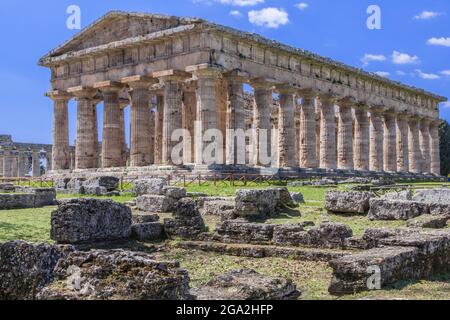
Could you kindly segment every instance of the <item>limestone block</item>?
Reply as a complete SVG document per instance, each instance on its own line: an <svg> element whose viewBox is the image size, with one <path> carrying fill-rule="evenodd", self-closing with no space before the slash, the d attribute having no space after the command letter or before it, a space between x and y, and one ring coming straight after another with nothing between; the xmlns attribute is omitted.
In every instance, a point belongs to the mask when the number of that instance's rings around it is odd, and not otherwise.
<svg viewBox="0 0 450 320"><path fill-rule="evenodd" d="M237 300L243 301L250 300L297 300L301 294L296 288L295 284L290 279L269 277L263 276L253 270L234 270L219 276L211 281L205 286L191 290L192 294L199 300L222 300L226 301Z"/></svg>
<svg viewBox="0 0 450 320"><path fill-rule="evenodd" d="M35 199L35 195L31 193L27 193L29 194L0 194L0 210L22 209L27 208L34 208Z"/></svg>
<svg viewBox="0 0 450 320"><path fill-rule="evenodd" d="M152 241L157 240L164 239L164 228L162 223L154 222L150 222L148 223L143 223L133 224L131 228L131 237L137 240L142 241Z"/></svg>
<svg viewBox="0 0 450 320"><path fill-rule="evenodd" d="M450 215L441 215L437 216L433 215L424 215L408 220L407 225L408 227L415 228L423 228L440 229L445 227L447 223L447 222L450 218Z"/></svg>
<svg viewBox="0 0 450 320"><path fill-rule="evenodd" d="M158 222L160 219L159 215L155 214L133 214L132 219L133 223L136 224L141 224L154 222Z"/></svg>
<svg viewBox="0 0 450 320"><path fill-rule="evenodd" d="M52 212L51 223L51 239L59 243L64 243L73 244L85 242L89 242L104 241L128 238L130 234L132 221L131 214L131 209L124 205L109 200L87 199L68 199L70 200L61 201L57 209Z"/></svg>
<svg viewBox="0 0 450 320"><path fill-rule="evenodd" d="M271 241L273 237L274 225L271 225L259 223L249 223L244 220L227 220L229 221L224 221L218 224L214 235L214 239L224 242L231 243L266 243Z"/></svg>
<svg viewBox="0 0 450 320"><path fill-rule="evenodd" d="M413 192L410 190L402 190L404 191L396 192L390 192L382 196L381 198L385 200L395 200L412 201L413 199Z"/></svg>
<svg viewBox="0 0 450 320"><path fill-rule="evenodd" d="M430 210L428 205L419 202L409 201L395 201L379 199L370 199L370 208L368 216L369 220L408 220L424 214L429 214Z"/></svg>
<svg viewBox="0 0 450 320"><path fill-rule="evenodd" d="M369 201L374 195L373 193L361 191L362 192L354 191L330 191L326 193L325 205L325 209L333 213L353 213L362 214L366 213L369 209Z"/></svg>
<svg viewBox="0 0 450 320"><path fill-rule="evenodd" d="M164 229L167 235L171 238L179 237L183 239L194 239L207 230L204 221L199 212L196 204L194 200L188 198L184 198L177 202L175 206L175 210L173 215L174 219L164 219Z"/></svg>
<svg viewBox="0 0 450 320"><path fill-rule="evenodd" d="M55 205L56 201L56 190L52 188L35 188L37 189L33 189L33 194L34 192L35 198L34 207L36 208Z"/></svg>
<svg viewBox="0 0 450 320"><path fill-rule="evenodd" d="M163 178L154 178L150 179L141 179L134 182L134 186L133 191L136 195L142 195L146 194L155 195L164 195L163 190L167 185L167 180Z"/></svg>
<svg viewBox="0 0 450 320"><path fill-rule="evenodd" d="M431 203L430 206L430 213L433 215L446 215L450 216L450 204L435 203Z"/></svg>
<svg viewBox="0 0 450 320"><path fill-rule="evenodd" d="M140 196L136 200L136 207L140 210L145 212L158 213L166 213L172 211L177 200L173 198L160 195L147 195L149 194Z"/></svg>
<svg viewBox="0 0 450 320"><path fill-rule="evenodd" d="M413 196L413 200L418 202L431 203L450 204L450 189L446 189L442 188L443 189L429 189L417 190Z"/></svg>
<svg viewBox="0 0 450 320"><path fill-rule="evenodd" d="M43 244L33 244L21 241L14 241L0 244L0 300L34 300L37 294L42 288L53 280L54 274L54 269L58 261L69 253L75 249L70 246L66 246Z"/></svg>
<svg viewBox="0 0 450 320"><path fill-rule="evenodd" d="M171 187L167 186L163 188L163 194L167 197L169 197L178 200L187 197L187 193L185 188L175 187Z"/></svg>

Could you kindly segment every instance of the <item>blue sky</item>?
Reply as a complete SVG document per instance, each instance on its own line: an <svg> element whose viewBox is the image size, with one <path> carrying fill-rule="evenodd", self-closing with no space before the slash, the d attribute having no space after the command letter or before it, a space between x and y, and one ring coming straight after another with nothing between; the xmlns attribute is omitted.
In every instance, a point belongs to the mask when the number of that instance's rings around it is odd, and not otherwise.
<svg viewBox="0 0 450 320"><path fill-rule="evenodd" d="M78 30L69 30L66 26L68 5L78 5L81 9L81 23L83 28L108 11L113 10L135 11L199 17L236 28L261 34L293 46L299 47L372 72L377 72L394 80L425 89L450 98L450 2L446 0L370 0L277 0L107 0L45 0L35 1L13 0L0 0L0 38L2 42L0 65L0 134L13 134L15 141L51 143L52 113L52 102L42 95L49 89L49 71L37 65L38 58L75 34ZM368 30L366 23L369 16L366 12L369 5L378 5L381 10L381 30ZM71 102L70 111L70 136L72 142L75 138L76 108ZM450 104L441 106L441 117L450 121Z"/></svg>

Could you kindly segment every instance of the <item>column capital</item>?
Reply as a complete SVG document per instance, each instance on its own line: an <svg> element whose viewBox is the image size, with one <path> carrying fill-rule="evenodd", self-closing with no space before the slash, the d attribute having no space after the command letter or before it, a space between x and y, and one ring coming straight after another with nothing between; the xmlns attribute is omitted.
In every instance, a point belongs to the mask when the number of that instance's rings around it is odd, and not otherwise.
<svg viewBox="0 0 450 320"><path fill-rule="evenodd" d="M281 94L294 94L298 92L299 88L296 84L277 84L276 86L275 84L275 89Z"/></svg>
<svg viewBox="0 0 450 320"><path fill-rule="evenodd" d="M318 96L320 100L323 104L329 105L333 105L336 104L337 100L338 100L338 96L332 93L319 93Z"/></svg>
<svg viewBox="0 0 450 320"><path fill-rule="evenodd" d="M430 122L430 126L434 126L438 127L442 124L443 120L441 119L432 119Z"/></svg>
<svg viewBox="0 0 450 320"><path fill-rule="evenodd" d="M186 67L185 71L194 75L195 78L218 78L223 71L223 68L220 66L212 64L200 64L198 65L194 65Z"/></svg>
<svg viewBox="0 0 450 320"><path fill-rule="evenodd" d="M123 109L127 107L129 104L130 106L130 101L128 99L120 98L119 101L119 105L121 109Z"/></svg>
<svg viewBox="0 0 450 320"><path fill-rule="evenodd" d="M186 92L195 93L197 88L197 81L195 80L186 80L188 81L184 82L183 90Z"/></svg>
<svg viewBox="0 0 450 320"><path fill-rule="evenodd" d="M383 111L383 115L388 118L391 117L396 117L397 115L397 111L396 113L395 109L391 108L390 109L386 109Z"/></svg>
<svg viewBox="0 0 450 320"><path fill-rule="evenodd" d="M223 72L223 77L230 81L239 82L239 83L243 83L247 82L250 77L249 73L237 69L232 71L224 73Z"/></svg>
<svg viewBox="0 0 450 320"><path fill-rule="evenodd" d="M368 111L372 114L375 114L379 116L384 115L382 114L386 111L386 107L384 106L369 106L369 107Z"/></svg>
<svg viewBox="0 0 450 320"><path fill-rule="evenodd" d="M122 78L120 82L127 85L132 89L147 88L147 89L151 86L159 82L158 81L158 80L153 77L147 76L137 75L133 75L135 76L131 76Z"/></svg>
<svg viewBox="0 0 450 320"><path fill-rule="evenodd" d="M311 88L302 88L298 90L298 94L303 98L315 98L317 95L319 93L315 90Z"/></svg>
<svg viewBox="0 0 450 320"><path fill-rule="evenodd" d="M77 86L76 87L72 87L67 89L67 92L74 95L77 99L92 99L96 96L97 92L97 90L92 88L93 87Z"/></svg>
<svg viewBox="0 0 450 320"><path fill-rule="evenodd" d="M355 97L351 96L345 96L347 97L337 99L337 103L339 106L340 107L351 107L356 105L357 101Z"/></svg>
<svg viewBox="0 0 450 320"><path fill-rule="evenodd" d="M97 89L104 93L113 92L119 92L125 86L123 83L111 81L101 81L103 82L98 82L93 85L93 89Z"/></svg>
<svg viewBox="0 0 450 320"><path fill-rule="evenodd" d="M256 89L273 89L273 87L277 84L278 84L274 79L270 78L253 78L255 79L251 79L250 82L251 86Z"/></svg>
<svg viewBox="0 0 450 320"><path fill-rule="evenodd" d="M45 93L45 96L55 101L67 101L71 99L72 97L73 96L64 91L56 90L52 90Z"/></svg>
<svg viewBox="0 0 450 320"><path fill-rule="evenodd" d="M189 73L184 71L172 69L168 69L170 70L165 70L152 73L154 78L158 78L163 81L174 81L183 82L193 76Z"/></svg>

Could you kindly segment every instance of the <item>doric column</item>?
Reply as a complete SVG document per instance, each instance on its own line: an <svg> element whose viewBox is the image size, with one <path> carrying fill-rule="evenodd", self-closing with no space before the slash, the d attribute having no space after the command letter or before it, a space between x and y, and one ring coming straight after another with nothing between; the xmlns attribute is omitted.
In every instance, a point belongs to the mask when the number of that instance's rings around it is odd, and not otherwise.
<svg viewBox="0 0 450 320"><path fill-rule="evenodd" d="M305 168L315 168L318 164L317 160L316 139L316 119L315 102L316 94L311 90L299 90L302 101L300 116L300 138L299 149L300 167Z"/></svg>
<svg viewBox="0 0 450 320"><path fill-rule="evenodd" d="M130 159L130 167L142 167L152 165L154 160L153 149L151 143L151 133L152 127L151 120L150 97L149 87L157 82L157 80L151 77L139 76L133 76L122 79L122 83L128 84L130 88L131 114L130 113L131 135L130 140L131 144Z"/></svg>
<svg viewBox="0 0 450 320"><path fill-rule="evenodd" d="M397 172L409 172L409 159L408 136L408 123L407 116L403 114L399 114L397 117L397 148L396 146L397 152Z"/></svg>
<svg viewBox="0 0 450 320"><path fill-rule="evenodd" d="M197 85L195 81L190 81L192 82L186 83L183 92L183 99L182 122L182 127L185 131L183 138L183 163L188 164L193 163L194 159L195 149L194 139L195 135L195 125L197 104L197 100L196 95Z"/></svg>
<svg viewBox="0 0 450 320"><path fill-rule="evenodd" d="M421 173L431 173L431 165L430 142L430 120L426 118L420 119L419 130L419 140L421 159Z"/></svg>
<svg viewBox="0 0 450 320"><path fill-rule="evenodd" d="M3 177L4 175L4 151L0 150L0 177Z"/></svg>
<svg viewBox="0 0 450 320"><path fill-rule="evenodd" d="M164 96L162 95L157 95L156 98L156 112L155 117L156 117L155 140L155 164L161 165L163 163L162 160L163 138L164 116Z"/></svg>
<svg viewBox="0 0 450 320"><path fill-rule="evenodd" d="M126 167L127 163L128 153L128 149L126 141L125 116L125 111L126 107L130 104L129 100L123 99L122 98L119 102L120 109L119 118L119 124L120 128L119 130L121 151L120 164L121 167Z"/></svg>
<svg viewBox="0 0 450 320"><path fill-rule="evenodd" d="M182 128L182 112L183 84L186 79L191 76L185 72L176 70L167 70L154 73L154 77L159 78L164 84L164 113L163 126L162 149L162 164L167 165L173 165L182 163L183 158L173 160L172 155L173 148L181 141L172 141L172 135L174 131Z"/></svg>
<svg viewBox="0 0 450 320"><path fill-rule="evenodd" d="M295 98L296 88L286 85L281 85L276 87L276 88L279 93L280 104L278 120L278 167L283 168L288 168L297 167L296 160L295 151Z"/></svg>
<svg viewBox="0 0 450 320"><path fill-rule="evenodd" d="M431 139L430 143L431 149L430 153L431 157L431 173L435 175L440 175L441 173L440 162L440 149L439 132L439 128L441 121L442 120L435 120L430 123L430 139Z"/></svg>
<svg viewBox="0 0 450 320"><path fill-rule="evenodd" d="M46 96L52 99L54 103L53 122L53 134L52 157L52 170L66 170L70 169L69 130L68 104L71 97L65 92L55 90L47 93Z"/></svg>
<svg viewBox="0 0 450 320"><path fill-rule="evenodd" d="M19 177L23 177L27 175L28 173L28 160L27 155L24 151L20 151L22 152L19 152L18 163L18 175Z"/></svg>
<svg viewBox="0 0 450 320"><path fill-rule="evenodd" d="M355 110L355 118L354 141L354 158L355 170L368 171L370 167L369 156L370 129L370 126L368 114L366 106L358 106Z"/></svg>
<svg viewBox="0 0 450 320"><path fill-rule="evenodd" d="M250 83L254 89L254 99L253 122L253 164L259 166L271 166L272 158L271 111L273 103L273 96L272 98L274 82L269 79L256 79Z"/></svg>
<svg viewBox="0 0 450 320"><path fill-rule="evenodd" d="M202 65L200 66L188 67L186 70L193 73L194 77L197 81L197 92L196 96L197 102L197 111L195 133L195 162L197 165L208 164L208 159L204 159L204 151L207 143L204 139L206 130L218 128L217 117L217 93L216 91L218 78L221 72L216 68L206 65ZM220 150L216 150L217 153Z"/></svg>
<svg viewBox="0 0 450 320"><path fill-rule="evenodd" d="M9 150L5 150L3 156L3 175L5 178L12 177L12 168L14 159L13 156L13 151Z"/></svg>
<svg viewBox="0 0 450 320"><path fill-rule="evenodd" d="M18 153L17 151L13 151L11 154L11 177L13 177L15 178L19 176L19 172L18 159L19 158Z"/></svg>
<svg viewBox="0 0 450 320"><path fill-rule="evenodd" d="M389 172L397 172L397 137L396 118L396 114L392 111L387 111L384 115L384 144L383 142L384 147L383 151L384 155L384 171Z"/></svg>
<svg viewBox="0 0 450 320"><path fill-rule="evenodd" d="M33 152L32 155L32 175L33 177L37 177L41 176L40 157L40 152Z"/></svg>
<svg viewBox="0 0 450 320"><path fill-rule="evenodd" d="M93 89L81 87L68 88L68 92L73 94L76 98L77 102L77 125L76 148L76 160L75 169L83 169L98 168L98 137L96 105L93 99L97 91Z"/></svg>
<svg viewBox="0 0 450 320"><path fill-rule="evenodd" d="M121 111L119 99L119 93L123 86L122 84L109 81L95 83L94 88L99 89L103 95L104 106L103 119L102 150L102 168L113 168L122 166L122 152L123 146L121 126Z"/></svg>
<svg viewBox="0 0 450 320"><path fill-rule="evenodd" d="M384 169L384 153L383 155L384 147L383 147L384 129L382 114L383 110L378 108L371 108L370 111L370 171L382 172Z"/></svg>
<svg viewBox="0 0 450 320"><path fill-rule="evenodd" d="M320 121L320 168L327 169L337 169L337 159L336 136L335 104L336 100L334 97L326 94L319 95L321 104L320 109L321 120Z"/></svg>
<svg viewBox="0 0 450 320"><path fill-rule="evenodd" d="M339 101L338 126L337 154L338 158L338 169L353 170L354 168L354 161L353 138L353 128L352 105L352 101L347 99Z"/></svg>
<svg viewBox="0 0 450 320"><path fill-rule="evenodd" d="M412 115L409 119L409 132L408 137L409 159L409 171L413 173L420 173L421 171L420 164L421 166L420 159L421 155L419 141L419 119Z"/></svg>
<svg viewBox="0 0 450 320"><path fill-rule="evenodd" d="M235 71L227 76L228 90L228 98L229 102L227 107L226 122L226 164L230 165L239 164L245 164L246 158L245 121L245 105L243 83L248 75L240 72Z"/></svg>

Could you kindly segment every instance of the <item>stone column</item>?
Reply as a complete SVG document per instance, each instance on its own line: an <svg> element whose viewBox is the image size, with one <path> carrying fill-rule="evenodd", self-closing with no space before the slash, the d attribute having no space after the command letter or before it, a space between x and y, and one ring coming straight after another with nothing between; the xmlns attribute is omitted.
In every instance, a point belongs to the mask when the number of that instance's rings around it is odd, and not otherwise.
<svg viewBox="0 0 450 320"><path fill-rule="evenodd" d="M408 137L409 159L409 171L413 173L420 173L421 171L420 164L421 166L420 159L421 155L419 141L419 120L416 116L409 117L409 132Z"/></svg>
<svg viewBox="0 0 450 320"><path fill-rule="evenodd" d="M32 176L35 177L39 177L41 176L40 157L40 152L33 152L32 157Z"/></svg>
<svg viewBox="0 0 450 320"><path fill-rule="evenodd" d="M58 171L59 170L66 170L70 169L69 131L68 104L71 97L65 92L55 90L47 93L46 95L53 100L54 104L53 123L53 135L52 158L52 170Z"/></svg>
<svg viewBox="0 0 450 320"><path fill-rule="evenodd" d="M355 110L355 118L354 141L354 158L355 170L364 171L368 171L370 167L369 158L370 127L369 119L368 116L367 107L363 106L358 106Z"/></svg>
<svg viewBox="0 0 450 320"><path fill-rule="evenodd" d="M96 105L93 99L97 91L92 89L81 87L76 87L68 89L68 92L73 94L76 98L77 102L77 128L75 164L75 169L85 169L96 168L98 165L98 137Z"/></svg>
<svg viewBox="0 0 450 320"><path fill-rule="evenodd" d="M431 122L430 127L430 139L431 139L430 143L431 149L430 153L431 157L431 173L435 175L441 175L440 160L440 150L439 131L439 127L441 122L440 120L436 120Z"/></svg>
<svg viewBox="0 0 450 320"><path fill-rule="evenodd" d="M408 124L407 117L402 114L397 116L397 172L409 172L409 159L408 136Z"/></svg>
<svg viewBox="0 0 450 320"><path fill-rule="evenodd" d="M157 80L153 78L141 76L133 76L122 79L122 83L128 84L130 88L131 114L130 116L131 132L130 142L131 146L130 155L130 167L144 167L153 164L154 160L154 151L151 145L151 134L152 126L151 122L150 95L149 89L151 85L155 84Z"/></svg>
<svg viewBox="0 0 450 320"><path fill-rule="evenodd" d="M320 124L320 168L327 169L337 169L337 159L336 136L335 102L335 98L329 95L320 95L320 103L321 101L320 112L321 117Z"/></svg>
<svg viewBox="0 0 450 320"><path fill-rule="evenodd" d="M155 140L155 164L161 165L163 163L162 160L163 138L164 115L164 96L162 95L157 95L157 104L156 113L155 117L156 117Z"/></svg>
<svg viewBox="0 0 450 320"><path fill-rule="evenodd" d="M3 176L6 178L12 177L12 172L13 160L12 151L10 150L6 150L4 151L3 164Z"/></svg>
<svg viewBox="0 0 450 320"><path fill-rule="evenodd" d="M183 138L183 164L189 164L193 163L194 159L195 150L194 146L195 130L195 125L197 104L197 100L196 95L197 86L196 82L192 81L184 86L183 97L182 124L182 128L185 130L185 134Z"/></svg>
<svg viewBox="0 0 450 320"><path fill-rule="evenodd" d="M0 150L0 177L3 177L4 175L4 151Z"/></svg>
<svg viewBox="0 0 450 320"><path fill-rule="evenodd" d="M221 154L219 154L220 158L218 158L220 164L226 163L226 128L227 124L226 119L227 119L228 99L229 98L228 91L228 87L227 78L222 75L216 82L216 124L216 128L220 131L221 135L217 138L222 140L218 142L221 147Z"/></svg>
<svg viewBox="0 0 450 320"><path fill-rule="evenodd" d="M122 167L126 167L127 163L128 151L127 142L126 144L125 115L125 110L128 105L129 105L129 101L124 99L119 102L120 108L119 114L120 138L121 153L120 162L120 166Z"/></svg>
<svg viewBox="0 0 450 320"><path fill-rule="evenodd" d="M172 135L174 131L182 128L182 96L183 82L191 76L185 72L176 70L168 70L154 73L154 76L160 79L164 84L164 113L163 126L162 149L162 163L165 165L180 165L183 161L181 154L177 155L178 158L172 158L172 152L174 147L178 145L181 141L172 141Z"/></svg>
<svg viewBox="0 0 450 320"><path fill-rule="evenodd" d="M26 176L28 172L27 168L28 162L26 153L24 151L20 151L22 152L19 152L18 163L18 176L20 177L24 177Z"/></svg>
<svg viewBox="0 0 450 320"><path fill-rule="evenodd" d="M210 164L211 161L204 159L204 154L205 148L208 142L204 141L204 135L207 130L212 129L218 129L217 117L218 113L217 106L217 83L220 73L218 69L207 66L200 67L196 66L186 69L193 73L194 77L197 81L197 89L196 94L197 106L195 135L195 162L197 165ZM219 152L218 148L215 152Z"/></svg>
<svg viewBox="0 0 450 320"><path fill-rule="evenodd" d="M122 88L122 84L109 81L97 83L93 87L102 91L104 104L103 120L102 149L102 168L109 168L120 167L122 164L122 152L123 146L121 126L121 110L119 100L119 93Z"/></svg>
<svg viewBox="0 0 450 320"><path fill-rule="evenodd" d="M384 115L384 147L383 151L384 155L384 171L389 172L397 172L397 139L396 116L393 111L387 111Z"/></svg>
<svg viewBox="0 0 450 320"><path fill-rule="evenodd" d="M273 103L273 96L272 98L274 84L271 80L265 79L258 79L251 82L254 89L253 136L253 161L254 165L261 166L270 167L271 165L272 156L271 111Z"/></svg>
<svg viewBox="0 0 450 320"><path fill-rule="evenodd" d="M338 167L339 169L350 170L354 170L354 162L353 139L353 126L352 107L352 103L347 100L342 100L339 102L338 125L338 140L337 145Z"/></svg>
<svg viewBox="0 0 450 320"><path fill-rule="evenodd" d="M383 153L384 149L383 145L384 131L384 127L382 117L383 109L376 109L374 108L370 110L370 171L382 172L384 169L384 157Z"/></svg>
<svg viewBox="0 0 450 320"><path fill-rule="evenodd" d="M316 138L316 119L315 102L316 94L311 90L303 90L299 91L302 101L300 115L300 139L299 148L300 167L305 168L314 168L318 165L317 161Z"/></svg>
<svg viewBox="0 0 450 320"><path fill-rule="evenodd" d="M13 151L11 154L11 177L13 177L15 178L19 176L19 171L18 160L19 158L18 153L17 151Z"/></svg>
<svg viewBox="0 0 450 320"><path fill-rule="evenodd" d="M421 119L419 126L419 141L421 157L421 173L431 173L431 165L430 142L430 120L426 118Z"/></svg>
<svg viewBox="0 0 450 320"><path fill-rule="evenodd" d="M280 105L278 119L278 167L283 168L290 168L297 167L295 153L295 102L295 97L296 89L289 86L281 85L283 86L276 86L279 93Z"/></svg>
<svg viewBox="0 0 450 320"><path fill-rule="evenodd" d="M246 161L246 144L245 129L246 131L245 122L245 105L243 83L247 75L239 72L235 72L227 77L228 89L228 98L229 102L227 107L226 122L226 164L231 165L240 164L244 165Z"/></svg>

